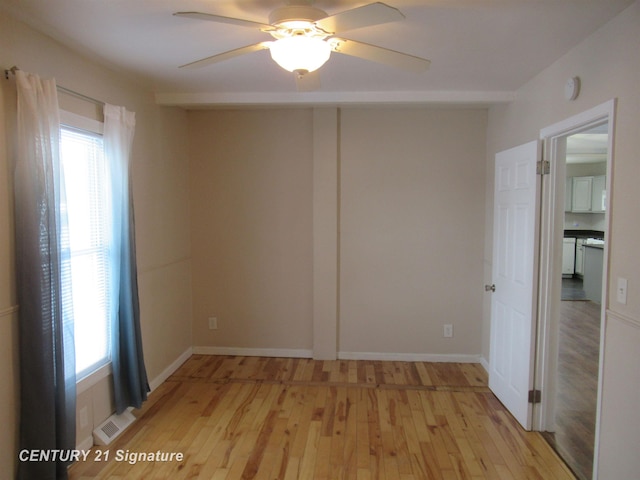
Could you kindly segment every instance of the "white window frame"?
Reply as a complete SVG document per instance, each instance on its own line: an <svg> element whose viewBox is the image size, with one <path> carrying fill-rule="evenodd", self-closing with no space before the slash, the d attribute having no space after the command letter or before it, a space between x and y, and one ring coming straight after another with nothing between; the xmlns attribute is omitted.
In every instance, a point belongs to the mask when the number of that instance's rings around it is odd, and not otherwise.
<svg viewBox="0 0 640 480"><path fill-rule="evenodd" d="M68 111L60 110L60 124L66 126L102 135L104 131L104 126L103 122L76 114ZM112 373L112 368L111 359L107 363L99 367L81 378L76 379L76 389L77 395L88 390Z"/></svg>

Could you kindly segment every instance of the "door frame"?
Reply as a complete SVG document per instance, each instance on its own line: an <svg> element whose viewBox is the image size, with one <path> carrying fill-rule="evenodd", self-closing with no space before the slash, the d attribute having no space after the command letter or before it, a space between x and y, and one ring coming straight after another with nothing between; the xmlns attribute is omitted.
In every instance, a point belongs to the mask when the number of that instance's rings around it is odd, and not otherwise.
<svg viewBox="0 0 640 480"><path fill-rule="evenodd" d="M608 146L606 182L607 196L607 205L605 211L605 247L603 253L603 287L601 307L600 347L594 454L594 479L597 475L597 466L601 409L604 347L606 328L606 314L609 298L608 263L610 244L612 197L612 183L616 100L612 99L591 109L544 128L540 132L540 138L543 142L543 151L544 159L550 161L550 173L543 177L541 211L539 263L538 308L538 328L536 346L535 384L541 391L541 403L534 405L533 422L533 429L543 431L553 427L554 400L556 391L555 384L556 363L558 351L558 330L554 324L554 315L559 310L561 286L561 259L562 247L560 231L564 231L564 208L566 165L564 161L557 161L565 158L567 136L608 121Z"/></svg>

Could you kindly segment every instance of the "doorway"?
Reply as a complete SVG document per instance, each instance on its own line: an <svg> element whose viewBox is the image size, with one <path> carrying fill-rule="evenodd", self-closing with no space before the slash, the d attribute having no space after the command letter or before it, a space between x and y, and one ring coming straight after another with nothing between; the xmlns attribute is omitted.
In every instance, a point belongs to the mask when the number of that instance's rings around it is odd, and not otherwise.
<svg viewBox="0 0 640 480"><path fill-rule="evenodd" d="M608 121L565 136L565 159L556 154L556 161L565 162L564 223L562 246L561 300L557 318L553 322L558 346L553 422L543 433L544 437L563 458L581 480L591 479L595 438L601 313L604 239L607 229L605 219L607 158L608 154Z"/></svg>
<svg viewBox="0 0 640 480"><path fill-rule="evenodd" d="M534 428L540 431L580 479L596 478L599 406L601 383L601 348L603 344L604 324L607 296L607 265L610 185L612 167L611 154L614 102L610 102L595 109L543 130L541 136L545 143L545 152L551 163L549 176L544 180L541 218L540 285L536 372L535 384L542 392L540 404L534 406Z"/></svg>

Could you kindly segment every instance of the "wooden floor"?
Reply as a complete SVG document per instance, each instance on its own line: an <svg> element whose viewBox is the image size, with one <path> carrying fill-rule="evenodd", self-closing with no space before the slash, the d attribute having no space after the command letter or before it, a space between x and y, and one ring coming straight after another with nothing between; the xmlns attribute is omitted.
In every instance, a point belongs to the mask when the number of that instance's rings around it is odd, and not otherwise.
<svg viewBox="0 0 640 480"><path fill-rule="evenodd" d="M586 293L583 288L584 284L583 279L574 277L572 278L562 278L562 284L561 297L563 301L569 301L586 300Z"/></svg>
<svg viewBox="0 0 640 480"><path fill-rule="evenodd" d="M141 410L136 412L139 419L107 449L109 460L80 462L71 468L70 479L253 479L448 479L573 479L571 472L538 433L524 431L488 389L486 374L481 366L473 364L424 363L365 361L319 361L297 359L195 355L152 394ZM134 462L122 461L128 450L130 456L158 452L179 452L184 455L183 461L156 462L144 461ZM104 457L105 453L92 452L89 458ZM115 461L119 450L121 461Z"/></svg>
<svg viewBox="0 0 640 480"><path fill-rule="evenodd" d="M561 309L556 407L556 431L552 433L545 433L544 436L561 455L580 479L591 479L593 462L597 400L600 330L600 305L590 301L562 301Z"/></svg>

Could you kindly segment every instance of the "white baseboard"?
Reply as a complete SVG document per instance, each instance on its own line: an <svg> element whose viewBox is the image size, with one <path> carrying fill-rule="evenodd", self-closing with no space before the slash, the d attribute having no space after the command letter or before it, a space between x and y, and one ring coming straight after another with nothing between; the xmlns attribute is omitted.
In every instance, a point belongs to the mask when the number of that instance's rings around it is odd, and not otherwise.
<svg viewBox="0 0 640 480"><path fill-rule="evenodd" d="M159 386L177 370L184 362L190 358L193 353L194 349L190 347L184 352L173 362L164 370L160 374L150 381L149 385L152 392Z"/></svg>
<svg viewBox="0 0 640 480"><path fill-rule="evenodd" d="M302 349L282 349L260 348L223 347L209 346L193 346L193 354L210 355L221 355L244 356L282 357L289 358L312 358L312 350Z"/></svg>
<svg viewBox="0 0 640 480"><path fill-rule="evenodd" d="M489 373L489 363L485 357L484 356L480 356L480 362L479 362L486 372Z"/></svg>
<svg viewBox="0 0 640 480"><path fill-rule="evenodd" d="M81 450L88 450L92 448L94 444L92 435L89 435L89 436L82 440L76 443L76 449Z"/></svg>
<svg viewBox="0 0 640 480"><path fill-rule="evenodd" d="M372 360L395 361L412 361L454 363L481 363L486 370L485 362L481 355L455 354L437 354L403 353L359 352L338 352L337 358L343 360ZM208 355L258 356L271 357L298 358L313 358L313 351L305 349L279 349L257 348L225 347L207 346L193 346L193 354Z"/></svg>
<svg viewBox="0 0 640 480"><path fill-rule="evenodd" d="M455 354L432 354L410 353L393 353L371 352L338 352L338 358L344 360L369 360L392 361L421 362L468 363L481 363L481 355Z"/></svg>

